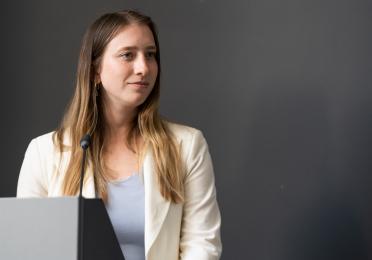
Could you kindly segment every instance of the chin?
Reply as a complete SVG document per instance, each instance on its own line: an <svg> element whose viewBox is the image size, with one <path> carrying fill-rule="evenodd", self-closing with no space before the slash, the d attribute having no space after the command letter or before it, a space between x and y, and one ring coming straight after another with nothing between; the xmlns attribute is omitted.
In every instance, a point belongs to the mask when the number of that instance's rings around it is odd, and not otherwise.
<svg viewBox="0 0 372 260"><path fill-rule="evenodd" d="M136 108L143 104L144 103L146 99L141 99L139 100L133 100L130 102L126 102L127 104L133 107L137 107Z"/></svg>
<svg viewBox="0 0 372 260"><path fill-rule="evenodd" d="M134 102L137 106L141 105L146 101L147 97L148 96L144 97L143 96L138 98L134 100L133 99L133 104Z"/></svg>

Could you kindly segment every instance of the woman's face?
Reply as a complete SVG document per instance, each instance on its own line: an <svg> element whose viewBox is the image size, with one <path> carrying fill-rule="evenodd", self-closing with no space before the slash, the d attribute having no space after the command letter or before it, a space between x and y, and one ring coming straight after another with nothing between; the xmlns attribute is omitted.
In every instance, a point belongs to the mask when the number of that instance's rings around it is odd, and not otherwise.
<svg viewBox="0 0 372 260"><path fill-rule="evenodd" d="M158 65L155 57L156 51L156 47L152 32L146 25L131 24L122 28L112 40L108 44L105 49L97 75L98 81L102 83L104 100L106 104L113 106L119 109L124 107L133 108L137 107L144 102L154 87L158 72Z"/></svg>

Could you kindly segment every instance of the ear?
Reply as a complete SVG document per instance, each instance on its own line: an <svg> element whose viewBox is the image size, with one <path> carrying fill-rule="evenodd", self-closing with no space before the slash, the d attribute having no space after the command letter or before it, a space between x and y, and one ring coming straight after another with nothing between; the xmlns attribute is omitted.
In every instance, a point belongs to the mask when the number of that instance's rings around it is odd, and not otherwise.
<svg viewBox="0 0 372 260"><path fill-rule="evenodd" d="M99 65L98 68L95 68L95 66L93 66L94 76L94 83L95 85L101 82L100 71L101 69Z"/></svg>
<svg viewBox="0 0 372 260"><path fill-rule="evenodd" d="M101 82L100 76L101 75L97 74L96 73L94 81L96 86L98 84Z"/></svg>

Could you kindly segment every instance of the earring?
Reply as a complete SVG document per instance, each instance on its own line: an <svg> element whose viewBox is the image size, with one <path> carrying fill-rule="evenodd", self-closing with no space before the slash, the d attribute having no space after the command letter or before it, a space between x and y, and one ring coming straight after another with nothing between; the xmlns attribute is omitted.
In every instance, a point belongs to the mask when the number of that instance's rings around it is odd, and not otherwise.
<svg viewBox="0 0 372 260"><path fill-rule="evenodd" d="M99 94L99 92L101 83L97 83L96 85L95 83L94 89L96 98Z"/></svg>

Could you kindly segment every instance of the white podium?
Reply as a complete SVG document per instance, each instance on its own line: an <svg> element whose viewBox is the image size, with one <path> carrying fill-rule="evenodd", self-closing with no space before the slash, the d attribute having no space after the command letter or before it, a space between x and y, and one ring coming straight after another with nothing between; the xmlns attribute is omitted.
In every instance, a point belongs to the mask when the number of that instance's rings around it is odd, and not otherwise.
<svg viewBox="0 0 372 260"><path fill-rule="evenodd" d="M78 238L79 222L78 197L64 197L60 198L0 198L0 259L9 260L101 260L105 259L116 260L124 260L120 247L103 203L101 199L84 199L82 211L82 233L83 235L82 256L78 257Z"/></svg>

